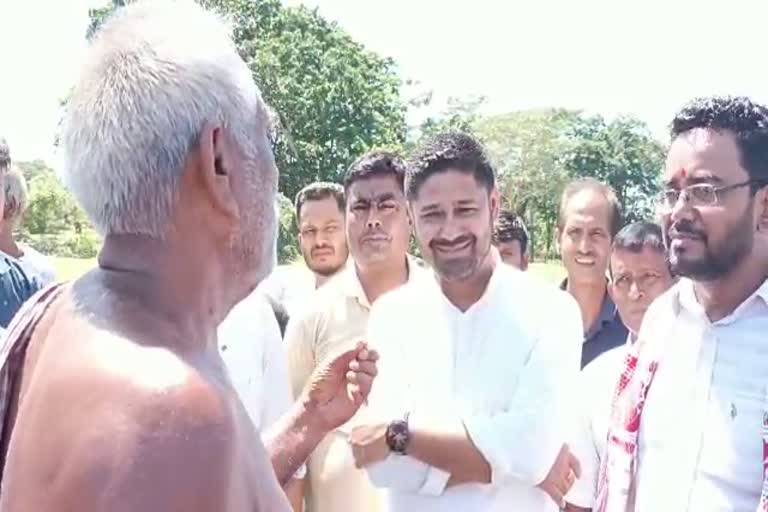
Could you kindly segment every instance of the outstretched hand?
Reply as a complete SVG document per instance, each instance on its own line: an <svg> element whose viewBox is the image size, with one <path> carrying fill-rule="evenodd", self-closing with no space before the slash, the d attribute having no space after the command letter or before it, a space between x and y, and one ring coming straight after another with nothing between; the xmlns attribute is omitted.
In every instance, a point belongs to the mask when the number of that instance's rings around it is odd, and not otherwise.
<svg viewBox="0 0 768 512"><path fill-rule="evenodd" d="M346 351L320 365L313 374L304 390L302 399L306 409L314 415L315 419L326 432L334 429L346 423L357 411L367 398L377 371L378 352L370 350L365 342L358 342L355 348Z"/></svg>

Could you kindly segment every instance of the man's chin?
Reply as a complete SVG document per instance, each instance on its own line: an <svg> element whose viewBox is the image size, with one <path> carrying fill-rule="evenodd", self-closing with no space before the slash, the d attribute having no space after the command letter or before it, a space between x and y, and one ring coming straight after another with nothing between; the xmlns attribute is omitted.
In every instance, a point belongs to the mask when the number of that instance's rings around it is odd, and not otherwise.
<svg viewBox="0 0 768 512"><path fill-rule="evenodd" d="M337 265L333 266L325 265L322 266L310 265L309 268L312 272L323 277L329 277L337 273L344 265Z"/></svg>

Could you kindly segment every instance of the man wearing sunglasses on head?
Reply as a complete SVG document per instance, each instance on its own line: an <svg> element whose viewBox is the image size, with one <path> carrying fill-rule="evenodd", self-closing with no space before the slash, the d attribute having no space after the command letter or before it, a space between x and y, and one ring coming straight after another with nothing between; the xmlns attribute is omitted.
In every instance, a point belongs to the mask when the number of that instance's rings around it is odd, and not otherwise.
<svg viewBox="0 0 768 512"><path fill-rule="evenodd" d="M605 453L600 467L595 511L673 511L677 512L762 511L768 507L765 456L768 452L768 281L768 109L743 97L712 97L694 100L679 112L671 124L672 140L664 171L664 189L661 202L662 225L673 271L684 278L653 303L644 318L638 339L629 351L616 390Z"/></svg>

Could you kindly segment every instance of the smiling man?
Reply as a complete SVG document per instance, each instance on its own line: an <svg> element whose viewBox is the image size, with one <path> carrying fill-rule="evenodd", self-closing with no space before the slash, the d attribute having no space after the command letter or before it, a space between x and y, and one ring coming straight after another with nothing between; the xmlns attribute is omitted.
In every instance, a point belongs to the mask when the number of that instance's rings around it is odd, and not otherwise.
<svg viewBox="0 0 768 512"><path fill-rule="evenodd" d="M584 344L582 351L582 367L607 350L623 344L627 337L627 331L608 292L607 270L612 238L620 228L621 218L619 202L612 188L593 179L589 178L575 181L569 184L562 194L558 219L558 239L562 260L567 272L567 277L561 287L569 292L576 300L580 308L583 322Z"/></svg>
<svg viewBox="0 0 768 512"><path fill-rule="evenodd" d="M661 200L662 223L673 272L684 277L668 292L655 301L646 313L637 341L631 348L617 392L605 454L601 466L596 509L601 512L668 511L682 512L763 511L768 507L766 472L768 401L766 386L768 379L768 188L768 108L743 97L712 97L693 100L678 113L671 125L672 141L664 169L664 189Z"/></svg>
<svg viewBox="0 0 768 512"><path fill-rule="evenodd" d="M673 285L674 279L670 270L661 229L657 224L646 222L637 222L624 227L614 238L610 262L611 281L609 291L629 332L628 345L635 342L646 312L650 305ZM577 398L583 407L576 428L572 450L581 463L582 475L574 485L567 498L570 512L591 508L594 504L600 462L604 452L614 387L621 373L628 346L626 344L605 352L585 367L580 376L582 389Z"/></svg>
<svg viewBox="0 0 768 512"><path fill-rule="evenodd" d="M345 224L352 262L317 292L311 305L303 313L291 317L286 333L290 377L295 394L299 395L317 366L337 352L346 350L365 338L370 308L381 295L399 286L417 275L419 268L407 255L410 227L404 191L405 164L397 155L389 152L377 151L363 156L351 165L345 177L346 211ZM343 425L325 437L308 461L304 488L308 512L364 511L375 512L380 508L380 495L371 485L363 472L355 468L347 443L349 425Z"/></svg>
<svg viewBox="0 0 768 512"><path fill-rule="evenodd" d="M501 262L490 241L499 206L495 172L481 144L464 133L449 133L436 136L416 152L408 171L406 189L421 253L434 269L433 279L414 280L383 297L374 307L368 329L368 341L383 351L380 378L363 421L352 431L351 442L357 466L366 467L374 484L387 490L388 510L399 512L518 510L540 512L557 510L562 496L579 473L568 456L558 458L566 432L568 394L580 370L581 324L575 301L567 294Z"/></svg>

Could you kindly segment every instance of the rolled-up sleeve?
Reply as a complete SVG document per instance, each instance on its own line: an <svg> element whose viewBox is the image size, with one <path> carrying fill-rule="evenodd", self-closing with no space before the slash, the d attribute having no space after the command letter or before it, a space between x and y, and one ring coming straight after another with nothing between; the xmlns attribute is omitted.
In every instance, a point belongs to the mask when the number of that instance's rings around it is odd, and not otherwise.
<svg viewBox="0 0 768 512"><path fill-rule="evenodd" d="M551 468L561 447L567 440L572 428L573 411L570 401L579 373L582 339L582 322L578 307L572 298L561 292L548 312L549 320L542 321L537 341L520 375L517 388L506 412L494 415L479 415L463 418L465 427L472 441L490 465L492 473L492 484L501 484L512 478L535 486L543 481Z"/></svg>

